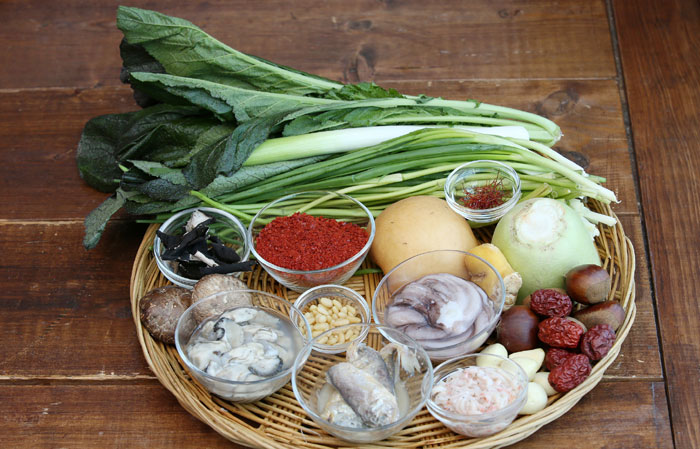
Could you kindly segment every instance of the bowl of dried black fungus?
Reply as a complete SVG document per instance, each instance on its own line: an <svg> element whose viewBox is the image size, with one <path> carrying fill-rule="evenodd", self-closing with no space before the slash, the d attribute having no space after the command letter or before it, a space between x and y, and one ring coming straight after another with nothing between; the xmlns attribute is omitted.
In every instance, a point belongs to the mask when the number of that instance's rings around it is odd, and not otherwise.
<svg viewBox="0 0 700 449"><path fill-rule="evenodd" d="M153 246L154 255L158 267L165 277L176 285L191 289L203 277L209 274L235 274L251 270L255 262L248 260L250 252L246 229L237 218L226 212L215 208L202 207L180 211L165 221L157 231Z"/></svg>

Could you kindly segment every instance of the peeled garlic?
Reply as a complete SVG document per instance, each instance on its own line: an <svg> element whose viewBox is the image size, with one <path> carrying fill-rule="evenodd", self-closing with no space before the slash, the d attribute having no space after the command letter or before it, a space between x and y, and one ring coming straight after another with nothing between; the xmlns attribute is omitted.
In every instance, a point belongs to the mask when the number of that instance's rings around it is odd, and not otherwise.
<svg viewBox="0 0 700 449"><path fill-rule="evenodd" d="M509 357L506 349L501 343L497 343L488 346L483 349L480 353L485 354L497 355L505 358ZM477 356L476 361L477 366L482 367L497 367L501 365L501 360L491 357L481 357Z"/></svg>
<svg viewBox="0 0 700 449"><path fill-rule="evenodd" d="M529 382L527 388L527 396L526 403L520 411L519 414L524 415L528 415L536 413L544 409L547 404L547 395L544 389L538 384L534 382Z"/></svg>
<svg viewBox="0 0 700 449"><path fill-rule="evenodd" d="M557 392L550 384L548 379L550 372L539 372L535 374L534 382L540 385L545 391L548 397L557 393Z"/></svg>

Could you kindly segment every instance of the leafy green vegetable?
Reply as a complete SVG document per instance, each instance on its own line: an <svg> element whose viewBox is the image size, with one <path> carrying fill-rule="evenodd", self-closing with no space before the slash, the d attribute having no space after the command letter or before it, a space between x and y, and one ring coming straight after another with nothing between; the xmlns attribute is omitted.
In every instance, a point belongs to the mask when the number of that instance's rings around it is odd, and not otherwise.
<svg viewBox="0 0 700 449"><path fill-rule="evenodd" d="M172 75L199 79L241 88L298 95L321 94L329 90L343 88L342 84L311 75L236 51L215 39L188 21L156 12L132 7L119 6L117 16L117 26L123 33L129 43L141 46Z"/></svg>
<svg viewBox="0 0 700 449"><path fill-rule="evenodd" d="M94 247L109 218L122 207L132 214L167 214L204 202L228 208L245 221L280 190L291 191L318 187L356 193L376 213L389 203L410 194L439 195L444 176L459 163L476 158L491 158L506 161L522 174L525 194L570 197L588 195L607 201L614 200L614 194L599 186L600 179L583 174L583 170L548 147L560 137L559 127L549 120L531 113L472 100L458 101L423 96L410 96L370 83L345 85L231 49L186 20L151 11L121 6L117 14L117 25L125 35L119 49L123 60L122 80L131 84L139 105L151 105L140 111L96 117L87 123L78 146L78 166L83 179L98 190L115 193L87 217L85 247ZM475 126L489 133L496 127L517 127L526 135L507 139L445 127ZM405 125L437 126L441 128L419 130ZM342 216L342 208L331 210Z"/></svg>

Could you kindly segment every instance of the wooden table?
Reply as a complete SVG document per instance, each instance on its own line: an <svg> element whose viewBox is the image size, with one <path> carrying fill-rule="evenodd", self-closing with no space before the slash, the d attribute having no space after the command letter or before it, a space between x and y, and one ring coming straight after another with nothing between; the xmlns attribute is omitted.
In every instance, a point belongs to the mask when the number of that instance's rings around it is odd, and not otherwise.
<svg viewBox="0 0 700 449"><path fill-rule="evenodd" d="M523 447L700 448L700 339L698 326L700 187L700 128L697 117L700 104L700 4L694 0L653 0L467 1L334 0L165 2L153 0L133 4L189 19L234 48L343 82L371 81L409 93L460 99L471 98L533 111L557 121L565 135L555 148L586 166L589 172L604 176L621 201L614 207L636 249L637 319L617 361L606 373L604 380L567 414L516 446ZM0 3L0 151L0 255L0 448L177 447L236 447L184 411L149 371L138 345L129 306L129 279L134 255L145 228L123 215L110 224L98 248L87 252L81 245L83 217L105 197L81 182L75 163L76 145L85 122L94 115L135 110L130 89L119 82L119 32L114 25L117 2L105 0L6 0Z"/></svg>

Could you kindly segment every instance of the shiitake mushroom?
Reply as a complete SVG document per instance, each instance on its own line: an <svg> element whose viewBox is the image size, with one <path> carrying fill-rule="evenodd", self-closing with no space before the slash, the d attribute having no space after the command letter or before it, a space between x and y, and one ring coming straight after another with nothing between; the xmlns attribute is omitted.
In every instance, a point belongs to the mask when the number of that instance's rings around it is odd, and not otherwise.
<svg viewBox="0 0 700 449"><path fill-rule="evenodd" d="M190 290L176 286L167 286L152 289L141 298L139 303L140 317L141 321L153 338L167 344L174 344L175 328L180 317L191 304L191 294Z"/></svg>

